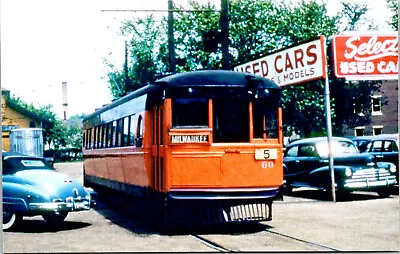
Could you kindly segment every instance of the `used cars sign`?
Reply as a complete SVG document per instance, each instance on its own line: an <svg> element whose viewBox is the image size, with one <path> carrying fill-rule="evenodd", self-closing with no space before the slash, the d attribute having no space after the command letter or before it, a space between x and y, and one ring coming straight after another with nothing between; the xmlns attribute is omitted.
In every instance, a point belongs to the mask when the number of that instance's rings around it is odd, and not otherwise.
<svg viewBox="0 0 400 254"><path fill-rule="evenodd" d="M374 79L398 79L398 36L394 34L392 35L357 35L351 34L349 35L337 35L333 37L333 46L335 69L335 74L337 77L357 80Z"/></svg>
<svg viewBox="0 0 400 254"><path fill-rule="evenodd" d="M318 40L311 41L276 52L262 58L234 67L234 71L242 72L246 72L265 77L270 79L280 86L289 85L322 78L325 78L326 74L325 40L322 35Z"/></svg>

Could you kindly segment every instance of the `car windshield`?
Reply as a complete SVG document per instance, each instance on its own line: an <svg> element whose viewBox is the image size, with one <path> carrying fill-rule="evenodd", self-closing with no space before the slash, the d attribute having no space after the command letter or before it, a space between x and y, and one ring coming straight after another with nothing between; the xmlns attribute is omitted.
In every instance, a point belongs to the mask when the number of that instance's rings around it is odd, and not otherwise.
<svg viewBox="0 0 400 254"><path fill-rule="evenodd" d="M3 161L3 174L13 174L19 171L26 170L40 169L41 170L55 170L51 166L46 163L41 159L29 158L9 158L4 160Z"/></svg>
<svg viewBox="0 0 400 254"><path fill-rule="evenodd" d="M351 142L343 141L332 141L332 154L335 155L351 154L358 153L358 151L356 147ZM318 153L321 157L328 157L328 142L321 142L317 144L316 145L316 146Z"/></svg>

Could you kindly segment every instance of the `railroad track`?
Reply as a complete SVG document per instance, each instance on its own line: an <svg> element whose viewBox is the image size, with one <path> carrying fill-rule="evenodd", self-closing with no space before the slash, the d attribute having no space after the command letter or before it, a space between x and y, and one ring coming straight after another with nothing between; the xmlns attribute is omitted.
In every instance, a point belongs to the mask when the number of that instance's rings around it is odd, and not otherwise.
<svg viewBox="0 0 400 254"><path fill-rule="evenodd" d="M325 245L302 239L295 237L282 233L270 229L266 229L264 232L271 234L298 242L300 242L307 245L315 248L315 247L319 249L319 251L323 251L340 252L341 250ZM201 243L206 246L220 252L243 252L240 250L233 250L227 247L225 247L219 244L214 240L208 239L209 237L200 236L195 234L188 235ZM248 251L246 250L242 250L246 252Z"/></svg>

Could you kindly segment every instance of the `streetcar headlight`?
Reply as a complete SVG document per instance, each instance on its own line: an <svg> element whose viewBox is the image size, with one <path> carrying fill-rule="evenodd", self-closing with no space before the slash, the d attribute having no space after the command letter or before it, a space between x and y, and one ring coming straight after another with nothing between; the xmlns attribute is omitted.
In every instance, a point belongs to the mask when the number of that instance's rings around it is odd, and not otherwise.
<svg viewBox="0 0 400 254"><path fill-rule="evenodd" d="M352 175L352 170L350 168L346 168L345 173L345 174L347 177L351 177Z"/></svg>

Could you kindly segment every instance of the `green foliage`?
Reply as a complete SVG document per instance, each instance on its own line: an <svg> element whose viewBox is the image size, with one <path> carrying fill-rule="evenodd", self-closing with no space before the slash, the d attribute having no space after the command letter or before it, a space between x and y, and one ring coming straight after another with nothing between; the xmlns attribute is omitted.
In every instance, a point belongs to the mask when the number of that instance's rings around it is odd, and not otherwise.
<svg viewBox="0 0 400 254"><path fill-rule="evenodd" d="M369 27L373 27L373 22L363 19L367 8L363 5L343 3L341 12L333 16L328 16L325 2L314 0L302 0L295 3L271 0L231 0L229 8L229 44L230 60L232 67L261 57L283 48L295 45L307 40L323 35L327 38L344 30L354 29L363 22L368 22ZM120 84L121 91L116 91L114 84L109 85L115 99L129 91L136 89L139 85L154 80L157 74L161 74L170 69L168 65L167 19L156 20L151 14L145 18L135 18L122 24L121 33L126 36L130 36L129 77L136 86L129 88L122 86L126 82L123 71L116 70L109 74L114 83ZM174 11L174 31L175 49L177 61L177 72L189 71L203 69L222 69L222 57L221 50L215 52L204 52L202 33L212 30L220 31L220 14L211 3L201 4L196 1L189 1L187 7L177 6L175 10L194 10L192 11ZM283 88L284 124L301 130L303 136L319 135L325 132L325 120L324 81L313 81L304 84ZM332 122L339 136L344 124L354 124L361 121L356 117L347 115L348 110L340 111L335 109L339 102L343 105L354 99L341 91L349 88L343 80L335 79L330 75L331 82L335 82L334 92L331 100L332 112ZM342 28L343 22L349 25ZM371 90L374 86L368 86Z"/></svg>
<svg viewBox="0 0 400 254"><path fill-rule="evenodd" d="M40 118L45 119L42 123L43 137L44 144L57 150L63 147L67 147L72 148L81 149L82 145L82 123L83 115L71 116L69 120L65 122L57 117L57 116L53 111L52 105L39 105L39 107L36 107L32 104L28 104L20 99L19 97L11 96L10 99L15 103L21 107L39 116Z"/></svg>
<svg viewBox="0 0 400 254"><path fill-rule="evenodd" d="M362 5L350 3L341 2L342 8L342 18L344 25L345 23L344 30L347 31L357 31L360 27L362 25L366 25L364 24L368 21L367 20L363 18L363 17L368 10L367 6L366 5ZM371 24L370 27L371 29Z"/></svg>
<svg viewBox="0 0 400 254"><path fill-rule="evenodd" d="M391 16L391 21L389 23L394 30L397 31L398 31L398 0L386 0L387 3L390 10L394 13L392 17Z"/></svg>

